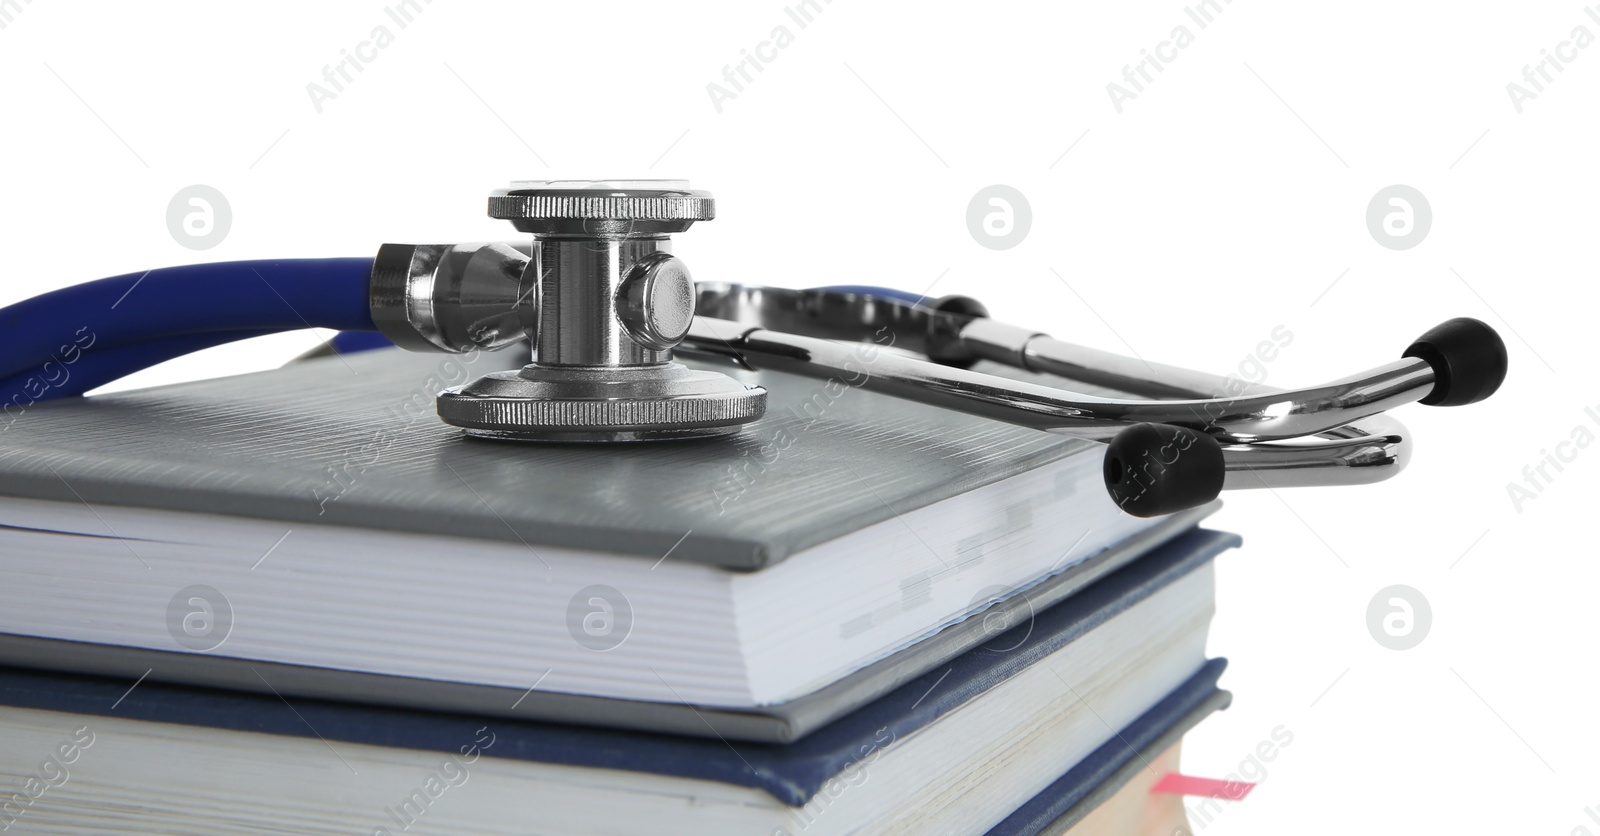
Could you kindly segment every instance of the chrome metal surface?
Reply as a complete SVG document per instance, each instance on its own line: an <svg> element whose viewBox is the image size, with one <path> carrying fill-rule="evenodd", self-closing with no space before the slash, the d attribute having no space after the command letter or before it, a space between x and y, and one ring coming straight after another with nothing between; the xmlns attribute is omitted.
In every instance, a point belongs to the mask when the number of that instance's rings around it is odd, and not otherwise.
<svg viewBox="0 0 1600 836"><path fill-rule="evenodd" d="M557 368L529 365L520 371L496 372L468 385L443 391L436 400L441 418L472 436L512 440L578 442L599 441L631 441L709 437L736 432L740 426L760 416L765 409L766 391L759 387L747 387L720 373L690 369L677 362L620 371L608 368Z"/></svg>
<svg viewBox="0 0 1600 836"><path fill-rule="evenodd" d="M494 349L507 346L523 338L526 324L537 318L538 298L531 274L524 285L524 271L530 260L526 246L521 250L507 243L480 244L384 244L376 257L369 289L369 307L378 330L397 345L415 351L464 352L473 349Z"/></svg>
<svg viewBox="0 0 1600 836"><path fill-rule="evenodd" d="M1224 457L1229 469L1224 489L1297 487L1342 484L1369 484L1398 474L1410 461L1413 446L1409 432L1395 417L1379 412L1301 441L1225 447ZM1236 378L1146 361L1037 335L1018 348L1026 368L1148 397L1185 398L1283 395L1283 390Z"/></svg>
<svg viewBox="0 0 1600 836"><path fill-rule="evenodd" d="M724 283L699 283L698 309L702 314L679 353L751 367L764 367L765 358L743 353L733 345L750 326L838 340L882 343L892 335L894 347L923 353L952 334L975 355L1013 366L1149 398L1194 400L1254 396L1273 403L1286 396L1279 390L1235 378L1150 362L1056 340L1039 332L982 319L944 314L899 302L851 294L764 288ZM1380 413L1358 418L1347 415L1317 422L1346 421L1298 441L1230 445L1224 448L1227 489L1371 483L1396 475L1410 462L1412 444L1408 430L1390 415ZM1115 429L1088 428L1073 434L1106 439ZM1026 416L1030 426L1041 419L1036 414ZM947 393L944 397L963 400L965 396ZM996 385L1003 391L1010 383L1002 380ZM1361 392L1369 400L1377 391ZM708 321L712 317L737 323Z"/></svg>
<svg viewBox="0 0 1600 836"><path fill-rule="evenodd" d="M539 238L535 244L534 268L539 276L540 313L534 340L534 362L541 366L637 366L661 364L670 360L670 345L656 349L638 341L617 315L624 282L636 266L668 251L670 243L665 237L571 238ZM650 316L648 309L638 316Z"/></svg>
<svg viewBox="0 0 1600 836"><path fill-rule="evenodd" d="M667 234L684 231L694 222L714 219L716 206L710 192L690 189L686 180L611 180L519 181L490 195L488 207L489 217L510 220L519 231L540 235L610 236Z"/></svg>
<svg viewBox="0 0 1600 836"><path fill-rule="evenodd" d="M745 326L698 316L684 344L699 350L737 358L749 366L825 378L843 374L860 375L863 362L869 364L863 388L1034 428L1098 438L1132 423L1146 422L1170 424L1205 430L1227 442L1245 443L1318 434L1426 395L1432 388L1433 372L1426 362L1413 358L1399 360L1365 373L1321 386L1285 392L1209 399L1136 400L1086 395L950 367L889 352L875 351L867 362L857 347L836 341Z"/></svg>
<svg viewBox="0 0 1600 836"><path fill-rule="evenodd" d="M1226 471L1224 490L1263 488L1369 484L1389 478L1400 471L1409 457L1409 443L1402 435L1388 436L1365 436L1340 443L1333 439L1307 444L1259 444L1225 447L1223 451Z"/></svg>
<svg viewBox="0 0 1600 836"><path fill-rule="evenodd" d="M692 277L683 262L662 250L637 260L624 279L615 299L617 318L629 336L638 344L652 351L666 351L677 345L687 333L695 312L695 289Z"/></svg>
<svg viewBox="0 0 1600 836"><path fill-rule="evenodd" d="M440 418L478 437L526 440L586 441L684 438L724 434L762 416L766 392L713 372L693 371L671 362L673 349L687 331L694 315L695 289L687 267L671 254L668 235L715 216L715 204L709 192L689 190L684 181L523 181L491 194L488 213L534 236L530 260L525 259L510 310L505 286L483 293L497 298L501 313L497 325L513 324L533 340L532 362L519 373L493 375L438 396ZM426 281L415 278L397 294L386 280L384 298L399 295L407 304L385 303L385 318L414 332L402 335L410 348L420 343L451 350L460 340L432 336L441 314L408 315L416 300L430 298ZM391 307L409 311L403 320L386 310Z"/></svg>
<svg viewBox="0 0 1600 836"><path fill-rule="evenodd" d="M971 318L937 313L926 307L860 294L821 290L799 290L715 282L697 282L696 314L702 317L730 321L750 326L820 338L856 342L892 338L896 347L920 354L928 354L930 336L942 323L951 334L957 333Z"/></svg>

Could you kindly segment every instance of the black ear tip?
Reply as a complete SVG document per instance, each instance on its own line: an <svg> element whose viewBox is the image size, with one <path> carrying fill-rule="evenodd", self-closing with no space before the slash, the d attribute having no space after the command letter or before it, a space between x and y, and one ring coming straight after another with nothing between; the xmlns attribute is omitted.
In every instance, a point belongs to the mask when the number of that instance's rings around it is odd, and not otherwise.
<svg viewBox="0 0 1600 836"><path fill-rule="evenodd" d="M986 306L976 298L960 295L947 295L933 302L931 306L937 311L975 317L984 318L989 317L989 312Z"/></svg>
<svg viewBox="0 0 1600 836"><path fill-rule="evenodd" d="M1508 356L1505 343L1493 328L1477 319L1463 317L1449 320L1431 329L1419 338L1402 355L1422 359L1433 369L1436 379L1433 390L1420 402L1427 405L1456 406L1480 401L1492 395L1504 381L1508 368Z"/></svg>
<svg viewBox="0 0 1600 836"><path fill-rule="evenodd" d="M1155 517L1200 506L1216 498L1222 490L1225 472L1221 446L1213 436L1190 429L1164 424L1140 423L1121 430L1109 444L1103 462L1103 476L1107 490L1114 502L1127 513L1139 517Z"/></svg>
<svg viewBox="0 0 1600 836"><path fill-rule="evenodd" d="M966 370L976 364L979 358L963 345L960 339L960 322L953 323L947 318L940 318L931 323L931 328L927 341L927 353L930 359L945 365ZM961 317L988 318L988 309L979 301L971 297L959 295L948 295L926 304L936 311Z"/></svg>

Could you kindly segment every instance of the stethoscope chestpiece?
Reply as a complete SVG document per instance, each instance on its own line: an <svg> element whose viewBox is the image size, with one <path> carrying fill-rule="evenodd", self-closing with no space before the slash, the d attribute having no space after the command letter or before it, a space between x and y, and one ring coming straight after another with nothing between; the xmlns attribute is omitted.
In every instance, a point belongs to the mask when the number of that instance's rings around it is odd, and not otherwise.
<svg viewBox="0 0 1600 836"><path fill-rule="evenodd" d="M518 371L496 373L438 395L438 413L443 420L476 437L513 440L571 442L683 439L729 434L764 414L767 392L713 371L694 370L672 361L672 350L688 334L695 312L695 286L686 265L670 253L669 235L716 216L711 194L690 189L685 181L638 180L630 181L526 181L491 194L488 214L508 221L535 239L520 281L518 316L534 344L533 362Z"/></svg>
<svg viewBox="0 0 1600 836"><path fill-rule="evenodd" d="M893 289L846 286L793 290L714 283L696 286L684 264L669 252L669 236L715 216L712 197L679 181L545 181L517 183L490 196L489 212L533 236L532 244L384 245L374 262L369 287L371 321L397 344L408 349L459 353L503 347L530 337L533 362L438 394L438 414L471 437L533 441L622 441L697 438L730 434L764 414L767 392L716 372L674 363L673 353L750 370L852 381L852 386L1009 423L1108 442L1103 473L1109 497L1131 515L1154 517L1209 502L1225 489L1371 483L1395 475L1410 459L1410 435L1383 412L1409 402L1450 406L1474 403L1496 392L1507 372L1507 349L1494 329L1474 319L1454 319L1429 330L1393 362L1321 385L1283 391L1075 346L1033 329L996 322L969 299L931 301ZM968 368L977 359L1124 394L1091 394Z"/></svg>

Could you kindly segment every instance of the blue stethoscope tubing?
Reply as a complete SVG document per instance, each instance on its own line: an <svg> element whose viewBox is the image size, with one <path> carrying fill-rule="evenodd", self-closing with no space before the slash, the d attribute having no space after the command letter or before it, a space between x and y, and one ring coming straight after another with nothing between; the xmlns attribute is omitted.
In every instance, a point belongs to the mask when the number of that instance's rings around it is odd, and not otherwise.
<svg viewBox="0 0 1600 836"><path fill-rule="evenodd" d="M14 405L78 395L134 372L189 353L233 341L283 331L317 327L354 331L374 331L366 294L373 260L366 258L235 261L162 268L97 280L46 293L0 310L0 405Z"/></svg>
<svg viewBox="0 0 1600 836"><path fill-rule="evenodd" d="M163 268L106 278L52 291L0 309L0 407L78 396L138 371L187 354L239 340L291 330L325 328L343 332L334 339L336 351L363 350L387 344L376 332L368 305L372 258L326 258L220 262ZM823 288L916 304L926 303L923 296L887 288L851 285Z"/></svg>

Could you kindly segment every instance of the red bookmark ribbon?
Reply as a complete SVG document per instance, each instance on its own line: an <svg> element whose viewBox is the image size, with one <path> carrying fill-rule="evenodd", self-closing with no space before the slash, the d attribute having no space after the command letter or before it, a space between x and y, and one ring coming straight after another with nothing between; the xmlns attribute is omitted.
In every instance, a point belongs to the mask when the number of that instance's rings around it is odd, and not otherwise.
<svg viewBox="0 0 1600 836"><path fill-rule="evenodd" d="M1244 799L1255 786L1252 782L1222 780L1189 776L1170 772L1161 776L1152 788L1151 792L1177 795L1206 797L1238 801Z"/></svg>

